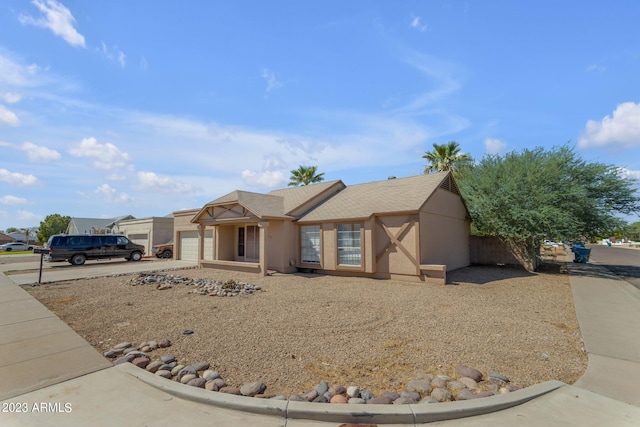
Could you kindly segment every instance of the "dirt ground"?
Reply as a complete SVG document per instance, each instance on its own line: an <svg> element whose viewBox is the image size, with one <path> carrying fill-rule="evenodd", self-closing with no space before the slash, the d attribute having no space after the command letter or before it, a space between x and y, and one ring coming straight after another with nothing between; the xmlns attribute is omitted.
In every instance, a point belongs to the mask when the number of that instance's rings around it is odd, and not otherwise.
<svg viewBox="0 0 640 427"><path fill-rule="evenodd" d="M247 382L262 381L268 386L267 392L287 395L304 392L323 379L331 385L355 385L379 393L386 390L400 391L421 372L454 376L455 366L460 362L486 373L496 371L525 386L553 379L571 384L585 372L587 362L575 313L569 279L561 263L549 262L535 275L519 269L493 267L470 267L449 273L447 285L306 274L259 276L211 269L194 269L171 272L167 274L223 280L235 279L262 286L262 290L254 295L231 297L202 296L190 292L195 288L179 285L159 291L154 284L131 286L129 275L63 282L25 288L101 352L122 341L137 343L168 338L174 343L170 348L152 351L153 360L164 354L174 354L182 364L206 361L231 385L239 386ZM195 333L183 335L187 328Z"/></svg>

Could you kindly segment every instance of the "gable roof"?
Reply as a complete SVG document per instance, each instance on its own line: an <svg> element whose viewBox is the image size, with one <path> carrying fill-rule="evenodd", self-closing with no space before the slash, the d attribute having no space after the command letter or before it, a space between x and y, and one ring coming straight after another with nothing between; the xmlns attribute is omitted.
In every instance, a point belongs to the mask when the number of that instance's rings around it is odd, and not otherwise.
<svg viewBox="0 0 640 427"><path fill-rule="evenodd" d="M280 189L271 191L269 195L279 196L284 198L284 212L288 214L300 207L315 197L326 191L330 191L335 186L335 191L339 191L340 189L345 187L341 180L335 180L315 184L305 185Z"/></svg>
<svg viewBox="0 0 640 427"><path fill-rule="evenodd" d="M196 222L201 218L208 208L218 206L237 204L248 210L260 219L272 218L295 219L294 211L321 194L325 192L331 191L332 187L336 187L335 191L344 186L341 181L337 180L317 184L274 190L267 194L258 193L240 190L235 190L208 203L193 217L192 222Z"/></svg>
<svg viewBox="0 0 640 427"><path fill-rule="evenodd" d="M126 215L113 218L79 218L75 217L71 219L66 231L67 234L91 234L93 231L103 229L110 228L121 221L129 219L136 219L131 215Z"/></svg>
<svg viewBox="0 0 640 427"><path fill-rule="evenodd" d="M303 223L327 221L332 220L351 220L367 218L374 214L418 211L434 192L441 187L458 194L457 188L448 171L402 178L398 178L349 186L299 219L298 222Z"/></svg>

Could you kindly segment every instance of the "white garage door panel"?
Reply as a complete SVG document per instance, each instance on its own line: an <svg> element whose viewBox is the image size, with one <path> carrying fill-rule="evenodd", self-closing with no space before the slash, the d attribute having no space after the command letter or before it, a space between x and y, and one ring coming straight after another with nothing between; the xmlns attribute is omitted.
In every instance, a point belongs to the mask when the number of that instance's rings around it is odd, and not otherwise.
<svg viewBox="0 0 640 427"><path fill-rule="evenodd" d="M187 232L180 232L180 259L184 260L193 261L198 261L198 235L197 231L189 231Z"/></svg>
<svg viewBox="0 0 640 427"><path fill-rule="evenodd" d="M145 251L147 255L150 253L150 250L148 234L130 234L128 237L130 241L131 241L136 244L142 245L145 247Z"/></svg>

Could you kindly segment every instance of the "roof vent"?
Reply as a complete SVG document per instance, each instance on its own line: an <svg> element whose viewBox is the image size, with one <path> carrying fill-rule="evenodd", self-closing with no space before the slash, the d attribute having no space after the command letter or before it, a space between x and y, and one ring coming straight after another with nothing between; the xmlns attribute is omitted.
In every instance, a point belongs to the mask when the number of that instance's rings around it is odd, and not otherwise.
<svg viewBox="0 0 640 427"><path fill-rule="evenodd" d="M394 176L388 176L388 180L396 179L396 177Z"/></svg>

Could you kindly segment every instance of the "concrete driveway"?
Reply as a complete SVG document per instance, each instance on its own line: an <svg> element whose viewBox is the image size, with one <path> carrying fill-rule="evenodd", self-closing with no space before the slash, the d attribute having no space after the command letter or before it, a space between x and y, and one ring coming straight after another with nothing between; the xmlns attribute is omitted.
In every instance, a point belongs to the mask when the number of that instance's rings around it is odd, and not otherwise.
<svg viewBox="0 0 640 427"><path fill-rule="evenodd" d="M104 260L95 260L87 261L83 266L74 266L66 262L43 262L41 283L97 277L126 274L150 271L172 270L197 267L197 263L193 261L171 260L152 258L144 258L140 261L135 262L122 259ZM6 273L14 283L21 285L38 283L40 263L40 255L29 255L25 256L15 256L14 262L8 262L0 263L0 273Z"/></svg>

